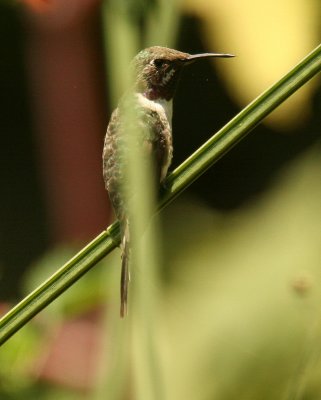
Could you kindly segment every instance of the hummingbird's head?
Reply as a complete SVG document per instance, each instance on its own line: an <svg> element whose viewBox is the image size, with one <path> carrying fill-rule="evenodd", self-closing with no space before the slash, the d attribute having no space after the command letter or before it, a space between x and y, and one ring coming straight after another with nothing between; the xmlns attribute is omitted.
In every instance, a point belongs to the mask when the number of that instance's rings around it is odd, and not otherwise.
<svg viewBox="0 0 321 400"><path fill-rule="evenodd" d="M234 57L230 54L210 53L204 53L193 55L168 48L158 46L154 46L143 50L137 54L133 60L133 64L135 80L135 90L143 94L148 98L152 100L160 98L169 100L173 97L180 72L183 67L199 59L213 57Z"/></svg>

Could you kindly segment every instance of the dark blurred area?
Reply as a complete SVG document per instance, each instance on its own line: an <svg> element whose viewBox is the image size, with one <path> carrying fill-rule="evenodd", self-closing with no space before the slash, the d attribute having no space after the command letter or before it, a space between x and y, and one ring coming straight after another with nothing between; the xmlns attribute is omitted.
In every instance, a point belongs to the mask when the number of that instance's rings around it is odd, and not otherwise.
<svg viewBox="0 0 321 400"><path fill-rule="evenodd" d="M1 299L13 299L17 294L19 278L34 258L39 256L48 246L50 237L47 212L44 199L44 187L41 181L41 174L37 151L36 140L33 127L25 57L25 29L21 14L17 8L2 2L0 6L0 44L1 48L0 71L1 143L0 149L1 155L1 166L0 171L2 191L0 210L1 219L0 242L0 258L1 278L0 283Z"/></svg>
<svg viewBox="0 0 321 400"><path fill-rule="evenodd" d="M62 3L30 2L25 5L2 2L0 15L1 43L1 128L3 144L1 148L1 179L4 194L1 198L1 231L0 252L1 278L0 287L2 299L14 300L19 293L19 279L34 260L53 246L65 243L85 243L101 231L110 222L110 211L101 176L101 150L104 132L107 121L104 67L101 37L99 2L78 2L79 7Z"/></svg>

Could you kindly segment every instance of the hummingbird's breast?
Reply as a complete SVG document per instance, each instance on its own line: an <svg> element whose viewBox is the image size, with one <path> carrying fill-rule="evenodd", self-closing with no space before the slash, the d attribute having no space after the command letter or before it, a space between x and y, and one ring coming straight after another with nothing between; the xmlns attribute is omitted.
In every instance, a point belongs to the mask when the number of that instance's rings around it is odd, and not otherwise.
<svg viewBox="0 0 321 400"><path fill-rule="evenodd" d="M171 98L171 100L167 100L163 98L154 99L152 100L149 99L144 95L138 92L137 97L138 101L142 107L153 110L159 114L163 119L166 119L169 124L170 128L172 124L172 113L173 115L172 106L173 102Z"/></svg>
<svg viewBox="0 0 321 400"><path fill-rule="evenodd" d="M130 108L133 120L131 122L138 133L137 144L144 149L143 154L148 158L152 158L155 168L155 177L158 182L162 182L165 178L169 167L171 163L173 151L171 122L172 118L172 101L168 101L164 99L151 100L147 98L141 93L135 93L122 101L112 114L107 130L104 146L103 157L103 168L105 185L108 191L115 210L117 217L121 220L124 210L123 189L126 185L126 168L129 168L126 154L129 150L126 139L126 133L133 128L132 126L128 126L128 108Z"/></svg>
<svg viewBox="0 0 321 400"><path fill-rule="evenodd" d="M140 105L151 115L150 132L152 136L151 140L153 143L160 176L160 182L162 182L165 178L172 160L173 147L172 144L172 99L168 100L161 98L151 100L142 94L137 92L137 98Z"/></svg>

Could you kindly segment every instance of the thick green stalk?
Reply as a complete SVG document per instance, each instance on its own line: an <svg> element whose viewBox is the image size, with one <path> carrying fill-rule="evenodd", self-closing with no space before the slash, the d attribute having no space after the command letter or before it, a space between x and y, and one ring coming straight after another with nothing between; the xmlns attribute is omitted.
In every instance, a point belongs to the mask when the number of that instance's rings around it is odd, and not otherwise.
<svg viewBox="0 0 321 400"><path fill-rule="evenodd" d="M165 190L159 208L165 207L178 195L245 136L268 114L321 70L321 44L312 52L284 77L244 109L233 119L175 170L168 177ZM5 315L0 321L0 344L4 343L12 335L74 283L100 260L117 246L119 242L119 228L117 222L103 232L53 275Z"/></svg>
<svg viewBox="0 0 321 400"><path fill-rule="evenodd" d="M54 274L50 277L32 292L0 319L0 345L7 341L10 337L28 322L32 318L48 305L96 264L106 255L110 253L119 244L119 223L114 223L105 231L99 235L63 266Z"/></svg>

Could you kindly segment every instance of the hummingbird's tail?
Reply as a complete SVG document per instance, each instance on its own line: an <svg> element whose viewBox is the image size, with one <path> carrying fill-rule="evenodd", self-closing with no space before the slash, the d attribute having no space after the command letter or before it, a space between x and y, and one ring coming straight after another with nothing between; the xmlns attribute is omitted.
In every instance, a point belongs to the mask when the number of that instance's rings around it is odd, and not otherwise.
<svg viewBox="0 0 321 400"><path fill-rule="evenodd" d="M129 272L130 245L129 230L129 221L126 217L123 228L123 232L121 246L122 253L121 257L122 261L121 272L121 283L120 292L121 296L120 315L123 318L127 313L128 286L130 277Z"/></svg>

